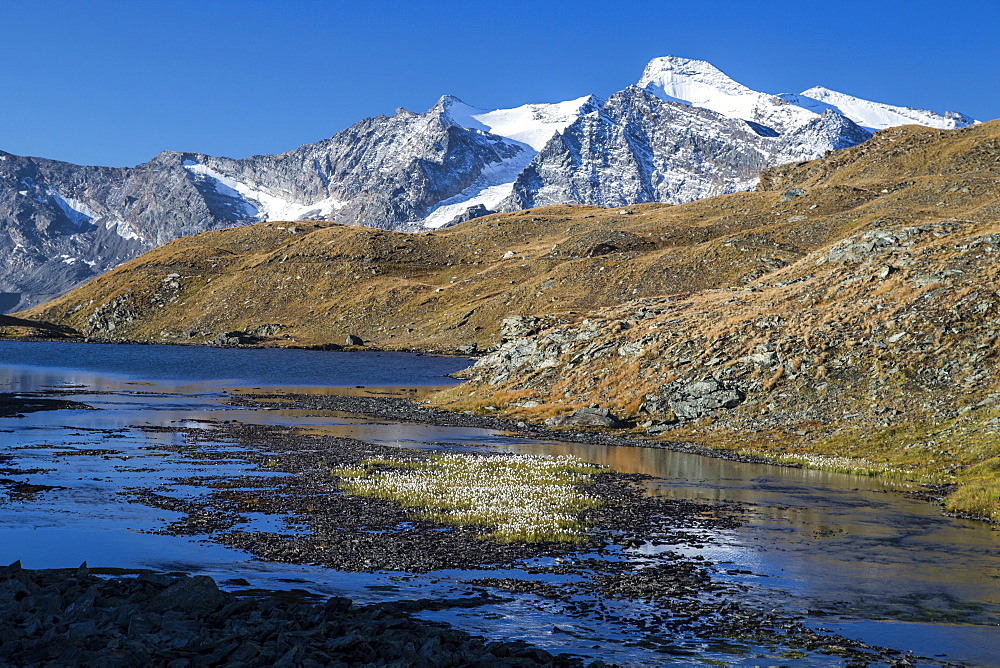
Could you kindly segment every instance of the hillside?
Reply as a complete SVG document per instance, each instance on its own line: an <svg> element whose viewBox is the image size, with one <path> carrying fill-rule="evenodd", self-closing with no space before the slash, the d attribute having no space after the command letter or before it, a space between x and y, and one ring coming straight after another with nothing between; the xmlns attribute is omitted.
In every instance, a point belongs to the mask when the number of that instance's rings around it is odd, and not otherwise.
<svg viewBox="0 0 1000 668"><path fill-rule="evenodd" d="M658 439L689 442L775 457L790 463L877 474L958 487L946 500L952 510L1000 519L1000 388L996 365L1000 325L1000 124L995 122L967 130L933 131L909 127L880 132L870 143L835 153L822 160L765 171L756 205L787 221L712 242L758 259L759 232L801 253L794 261L749 284L636 300L577 318L547 319L532 336L514 336L471 368L469 382L436 398L438 405L464 410L496 406L506 415L535 421L567 414L595 403L637 423L636 430ZM831 198L855 200L839 210L831 209ZM721 206L725 197L701 204Z"/></svg>
<svg viewBox="0 0 1000 668"><path fill-rule="evenodd" d="M883 130L863 145L831 153L824 159L767 169L756 192L731 194L681 205L648 204L616 209L567 205L486 216L447 229L411 234L317 222L267 223L179 238L23 316L60 323L98 338L163 342L238 342L219 335L236 329L258 335L264 345L339 345L352 333L382 348L453 350L473 341L482 349L504 341L472 368L469 382L434 399L439 405L542 421L596 403L637 424L634 429L657 439L693 441L825 467L872 471L924 482L962 484L949 502L954 509L1000 517L1000 390L993 367L1000 328L1000 277L995 263L1000 244L1000 121L957 130L934 130L912 126Z"/></svg>

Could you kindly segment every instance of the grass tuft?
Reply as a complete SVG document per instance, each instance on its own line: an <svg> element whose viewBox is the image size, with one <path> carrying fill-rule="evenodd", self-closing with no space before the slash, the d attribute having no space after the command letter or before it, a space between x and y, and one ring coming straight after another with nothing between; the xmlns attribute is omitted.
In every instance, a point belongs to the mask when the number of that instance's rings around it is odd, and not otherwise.
<svg viewBox="0 0 1000 668"><path fill-rule="evenodd" d="M463 454L443 454L416 462L366 461L355 467L334 469L331 473L340 479L340 488L349 494L385 499L415 510L418 517L447 524L484 527L490 530L486 537L502 542L519 541L540 542L544 541L579 542L587 527L578 519L580 511L600 506L600 501L580 491L580 486L602 469L569 456L547 457L526 455L486 456Z"/></svg>

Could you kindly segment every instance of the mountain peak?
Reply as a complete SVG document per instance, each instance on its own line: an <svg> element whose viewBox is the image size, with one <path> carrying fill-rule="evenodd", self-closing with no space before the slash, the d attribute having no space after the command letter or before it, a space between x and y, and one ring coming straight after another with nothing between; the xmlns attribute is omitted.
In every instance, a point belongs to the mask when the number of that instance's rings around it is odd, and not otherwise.
<svg viewBox="0 0 1000 668"><path fill-rule="evenodd" d="M789 104L782 98L753 90L737 82L708 62L671 56L653 58L647 65L637 85L663 100L682 103L711 110L729 118L740 119L765 126L780 133L800 127L814 119L817 114L812 111Z"/></svg>
<svg viewBox="0 0 1000 668"><path fill-rule="evenodd" d="M468 105L459 98L452 95L445 95L440 98L431 111L437 111L441 113L442 117L452 124L464 128L489 132L490 128L477 120L475 115L485 113L484 110Z"/></svg>
<svg viewBox="0 0 1000 668"><path fill-rule="evenodd" d="M652 59L647 65L637 85L641 88L646 88L658 95L662 93L676 101L681 101L696 106L705 106L721 93L728 95L741 96L755 93L750 89L737 82L707 61L690 59L673 56L665 56Z"/></svg>
<svg viewBox="0 0 1000 668"><path fill-rule="evenodd" d="M468 107L461 99L456 96L447 94L441 96L432 108L447 111L457 107Z"/></svg>

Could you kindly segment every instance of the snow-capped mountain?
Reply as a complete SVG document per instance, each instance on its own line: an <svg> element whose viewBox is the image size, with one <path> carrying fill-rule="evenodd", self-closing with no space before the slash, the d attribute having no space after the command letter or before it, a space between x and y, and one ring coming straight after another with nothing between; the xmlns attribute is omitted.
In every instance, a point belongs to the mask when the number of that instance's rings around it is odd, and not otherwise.
<svg viewBox="0 0 1000 668"><path fill-rule="evenodd" d="M752 122L779 133L790 132L812 120L817 113L789 103L777 96L754 91L735 81L707 62L674 57L655 58L647 65L637 85L664 100L711 110L729 118Z"/></svg>
<svg viewBox="0 0 1000 668"><path fill-rule="evenodd" d="M915 124L941 129L951 129L968 126L978 122L963 114L949 111L941 114L932 111L897 106L866 100L817 86L797 94L784 93L775 95L754 91L735 81L708 62L670 56L654 59L647 65L637 85L665 100L710 109L728 117L754 122L781 132L792 131L827 111L844 116L863 128L872 131L900 125Z"/></svg>
<svg viewBox="0 0 1000 668"><path fill-rule="evenodd" d="M783 93L780 97L793 104L820 113L830 110L849 118L860 126L873 130L885 129L889 127L911 124L921 125L941 129L953 129L972 125L978 122L959 112L947 111L942 114L927 110L896 106L866 100L821 87L813 87L797 95Z"/></svg>
<svg viewBox="0 0 1000 668"><path fill-rule="evenodd" d="M134 168L83 167L57 161L0 154L0 311L20 309L56 295L147 250L184 234L261 221L317 219L395 229L427 229L493 212L561 202L616 206L652 201L679 202L752 188L762 167L819 157L829 150L865 142L872 130L910 122L948 129L976 122L959 113L942 114L870 102L817 87L798 95L773 95L750 90L705 61L668 57L651 60L637 83L603 100L591 95L563 102L494 110L479 110L447 95L423 114L406 111L365 119L325 140L284 153L236 159L167 151Z"/></svg>

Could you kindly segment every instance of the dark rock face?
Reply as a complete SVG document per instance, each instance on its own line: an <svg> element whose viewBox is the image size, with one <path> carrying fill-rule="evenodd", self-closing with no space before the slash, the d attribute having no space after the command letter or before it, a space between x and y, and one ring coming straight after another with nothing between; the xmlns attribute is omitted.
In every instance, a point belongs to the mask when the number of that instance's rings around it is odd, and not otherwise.
<svg viewBox="0 0 1000 668"><path fill-rule="evenodd" d="M455 217L448 225L453 225L491 214L496 212L487 209L483 204L478 204L468 208L465 212Z"/></svg>

